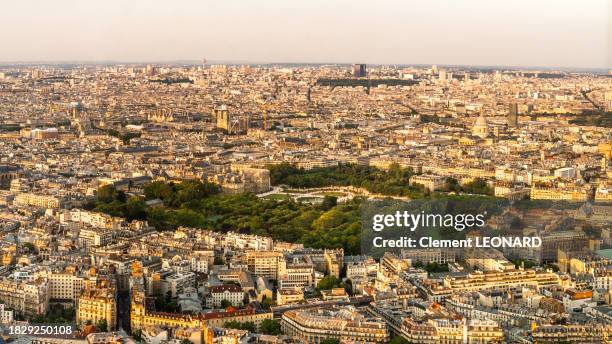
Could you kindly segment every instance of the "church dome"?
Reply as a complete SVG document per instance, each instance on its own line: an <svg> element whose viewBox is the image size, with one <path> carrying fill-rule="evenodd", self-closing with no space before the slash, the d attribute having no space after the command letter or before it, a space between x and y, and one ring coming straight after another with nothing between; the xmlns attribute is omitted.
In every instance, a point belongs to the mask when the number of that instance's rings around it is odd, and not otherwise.
<svg viewBox="0 0 612 344"><path fill-rule="evenodd" d="M488 136L488 124L486 119L483 115L482 112L475 122L473 127L472 130L472 134L479 137L483 138L487 136Z"/></svg>
<svg viewBox="0 0 612 344"><path fill-rule="evenodd" d="M477 119L474 125L475 126L487 126L488 124L487 120L486 119L483 115L482 112L479 117Z"/></svg>

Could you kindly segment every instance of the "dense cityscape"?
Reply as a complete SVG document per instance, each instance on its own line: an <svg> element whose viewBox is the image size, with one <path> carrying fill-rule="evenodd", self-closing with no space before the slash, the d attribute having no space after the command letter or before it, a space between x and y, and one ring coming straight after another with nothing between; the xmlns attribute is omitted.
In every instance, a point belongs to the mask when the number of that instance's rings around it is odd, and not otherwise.
<svg viewBox="0 0 612 344"><path fill-rule="evenodd" d="M205 62L180 64L0 64L0 316L4 341L19 343L175 343L605 343L612 337L612 72L602 71L494 67L313 64L215 64ZM538 236L542 247L524 250L488 249L473 255L462 249L426 248L372 255L361 250L363 203L384 200L453 200L466 204L508 202L508 206L488 213L485 228L500 235ZM42 336L13 330L31 324L75 327L60 336ZM467 235L483 235L476 229Z"/></svg>

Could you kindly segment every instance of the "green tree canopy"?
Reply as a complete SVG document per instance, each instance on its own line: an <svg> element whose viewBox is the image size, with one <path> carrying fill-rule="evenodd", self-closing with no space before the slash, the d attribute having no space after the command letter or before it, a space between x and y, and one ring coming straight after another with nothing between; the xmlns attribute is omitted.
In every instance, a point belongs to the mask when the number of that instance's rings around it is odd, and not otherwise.
<svg viewBox="0 0 612 344"><path fill-rule="evenodd" d="M96 328L101 332L105 332L108 331L108 324L106 320L107 319L102 319L96 324Z"/></svg>
<svg viewBox="0 0 612 344"><path fill-rule="evenodd" d="M326 339L320 342L320 344L338 344L341 342L337 339L333 339L330 338Z"/></svg>
<svg viewBox="0 0 612 344"><path fill-rule="evenodd" d="M337 278L331 275L328 275L321 279L317 285L317 289L320 290L328 290L330 289L339 287L341 285L341 281Z"/></svg>
<svg viewBox="0 0 612 344"><path fill-rule="evenodd" d="M264 334L271 335L275 335L273 336L279 335L282 333L280 323L271 319L264 319L260 325L260 332Z"/></svg>
<svg viewBox="0 0 612 344"><path fill-rule="evenodd" d="M242 330L246 330L253 333L256 331L256 327L254 323L252 322L240 322L233 320L224 323L223 327L226 328L237 329Z"/></svg>

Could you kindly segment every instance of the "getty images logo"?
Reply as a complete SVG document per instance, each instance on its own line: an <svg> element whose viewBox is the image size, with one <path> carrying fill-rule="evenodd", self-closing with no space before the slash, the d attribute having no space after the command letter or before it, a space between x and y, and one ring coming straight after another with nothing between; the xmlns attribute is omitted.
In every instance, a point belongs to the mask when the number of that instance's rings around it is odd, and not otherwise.
<svg viewBox="0 0 612 344"><path fill-rule="evenodd" d="M408 229L410 231L414 231L418 228L439 227L453 228L457 231L462 231L467 228L476 227L480 228L484 226L487 212L485 211L480 214L433 214L422 211L419 213L411 213L407 211L396 211L395 214L375 214L372 218L373 222L372 227L374 231L379 232L388 227L399 227Z"/></svg>

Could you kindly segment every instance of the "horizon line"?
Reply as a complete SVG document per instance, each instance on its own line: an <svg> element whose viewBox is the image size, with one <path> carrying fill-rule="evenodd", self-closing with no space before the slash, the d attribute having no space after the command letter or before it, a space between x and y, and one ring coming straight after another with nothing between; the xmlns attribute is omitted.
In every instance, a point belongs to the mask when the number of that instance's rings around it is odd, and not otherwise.
<svg viewBox="0 0 612 344"><path fill-rule="evenodd" d="M331 65L348 66L361 63L372 66L424 67L422 66L455 67L484 68L530 69L563 70L604 71L612 71L612 67L600 67L554 66L489 64L467 64L445 63L370 63L357 61L357 62L337 62L328 61L324 62L304 61L263 61L232 59L216 59L204 61L196 59L180 59L158 60L132 60L110 59L91 60L87 59L76 59L72 60L12 60L6 61L0 60L0 66L19 65L58 65L62 64L77 65L113 65L132 64L136 65L147 64L169 64L202 65L202 66L218 64L233 65Z"/></svg>

